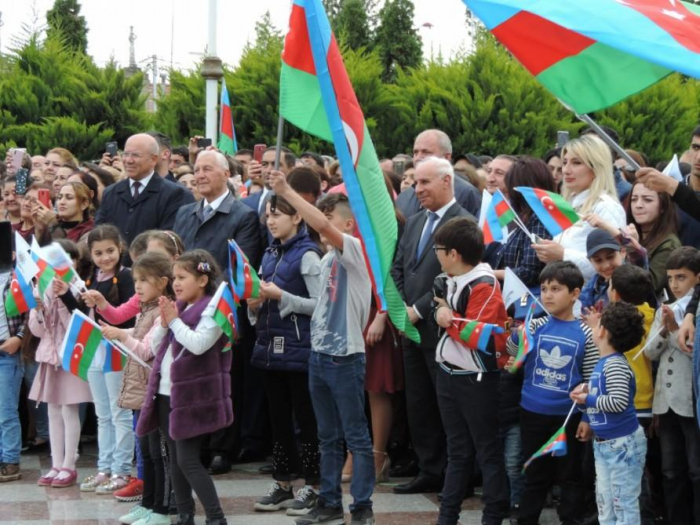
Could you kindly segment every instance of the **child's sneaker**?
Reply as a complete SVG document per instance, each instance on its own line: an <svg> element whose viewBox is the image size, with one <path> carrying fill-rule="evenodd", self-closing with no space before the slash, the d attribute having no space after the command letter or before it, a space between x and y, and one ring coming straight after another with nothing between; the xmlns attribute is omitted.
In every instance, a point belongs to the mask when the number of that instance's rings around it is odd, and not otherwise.
<svg viewBox="0 0 700 525"><path fill-rule="evenodd" d="M133 524L149 515L152 511L141 506L137 505L132 508L127 514L120 517L118 519L119 522L126 525L133 525Z"/></svg>
<svg viewBox="0 0 700 525"><path fill-rule="evenodd" d="M257 511L276 511L289 506L294 499L294 497L291 486L286 490L281 487L279 483L273 482L269 487L267 495L258 500L253 507Z"/></svg>
<svg viewBox="0 0 700 525"><path fill-rule="evenodd" d="M22 477L20 469L19 464L5 463L0 468L0 482L9 482L18 480Z"/></svg>
<svg viewBox="0 0 700 525"><path fill-rule="evenodd" d="M171 521L168 515L159 514L154 512L150 512L147 516L137 521L132 525L171 525Z"/></svg>
<svg viewBox="0 0 700 525"><path fill-rule="evenodd" d="M122 489L128 485L132 477L117 476L113 476L109 481L109 482L101 484L95 488L95 493L99 495L110 495L119 490Z"/></svg>
<svg viewBox="0 0 700 525"><path fill-rule="evenodd" d="M79 489L83 492L95 492L96 488L101 485L110 481L110 474L100 472L93 476L87 477L81 484Z"/></svg>
<svg viewBox="0 0 700 525"><path fill-rule="evenodd" d="M124 488L118 490L113 493L114 497L119 501L124 502L132 502L141 501L143 492L143 481L137 478L132 478Z"/></svg>
<svg viewBox="0 0 700 525"><path fill-rule="evenodd" d="M304 516L300 517L295 520L295 525L311 525L315 524L338 525L344 525L345 523L344 515L342 507L339 508L327 507L318 499L316 505Z"/></svg>
<svg viewBox="0 0 700 525"><path fill-rule="evenodd" d="M316 493L311 486L306 485L297 491L294 500L288 508L287 513L288 516L302 516L308 514L315 505L318 497Z"/></svg>
<svg viewBox="0 0 700 525"><path fill-rule="evenodd" d="M363 508L357 508L351 512L351 525L375 525L375 520L372 508Z"/></svg>

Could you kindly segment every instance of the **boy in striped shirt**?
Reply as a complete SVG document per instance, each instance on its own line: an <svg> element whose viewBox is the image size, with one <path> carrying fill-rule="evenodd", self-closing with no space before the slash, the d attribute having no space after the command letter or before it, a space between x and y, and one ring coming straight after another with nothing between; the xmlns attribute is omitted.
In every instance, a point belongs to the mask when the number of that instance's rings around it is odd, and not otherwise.
<svg viewBox="0 0 700 525"><path fill-rule="evenodd" d="M643 316L634 305L623 302L614 302L607 306L601 315L593 314L587 320L593 331L593 339L600 352L600 359L595 367L588 384L583 384L569 395L572 400L585 406L590 426L594 433L594 446L599 525L613 525L617 523L631 525L640 524L639 497L647 447L645 434L639 423L633 401L636 389L635 377L624 354L638 345L645 334Z"/></svg>

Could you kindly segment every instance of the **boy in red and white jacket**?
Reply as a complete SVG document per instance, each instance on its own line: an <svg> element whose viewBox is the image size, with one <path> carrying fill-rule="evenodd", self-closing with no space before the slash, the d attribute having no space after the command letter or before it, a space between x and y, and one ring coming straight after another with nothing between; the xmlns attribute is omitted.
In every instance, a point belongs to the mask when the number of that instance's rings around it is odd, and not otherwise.
<svg viewBox="0 0 700 525"><path fill-rule="evenodd" d="M458 338L466 323L455 318L498 325L503 329L507 316L499 285L489 265L481 263L484 243L482 232L473 220L461 216L450 220L438 229L434 236L434 248L445 274L437 277L434 317L438 325L445 330L436 348L436 360L440 365L436 381L438 402L447 440L448 465L446 471L438 525L457 525L461 505L471 474L470 468L477 459L483 475L483 525L500 524L509 511L508 483L504 463L502 442L499 438L499 357L505 357L505 334L492 335L485 350L470 347Z"/></svg>

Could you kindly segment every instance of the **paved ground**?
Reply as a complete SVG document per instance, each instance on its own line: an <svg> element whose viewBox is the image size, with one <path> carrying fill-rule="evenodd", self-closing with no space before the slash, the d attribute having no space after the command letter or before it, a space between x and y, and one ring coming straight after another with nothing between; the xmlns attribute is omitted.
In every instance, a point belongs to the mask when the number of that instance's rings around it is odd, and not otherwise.
<svg viewBox="0 0 700 525"><path fill-rule="evenodd" d="M41 471L45 472L49 465L48 456L46 452L40 455L32 454L22 455L23 480L0 485L0 525L7 523L23 525L116 525L118 516L127 512L131 504L118 502L111 497L80 492L77 486L66 489L43 488L36 485ZM292 525L294 520L281 513L254 513L253 502L265 492L271 478L257 473L258 464L250 464L237 467L227 475L215 477L216 483L229 525ZM396 496L391 492L392 482L377 486L373 499L377 525L432 525L437 521L437 501L435 495ZM472 498L464 502L461 525L480 525L480 498ZM83 454L78 463L79 480L95 472L96 457L94 451ZM559 523L551 509L547 509L542 517L541 525L553 525ZM201 515L197 520L198 525L205 523ZM345 499L346 508L351 500Z"/></svg>

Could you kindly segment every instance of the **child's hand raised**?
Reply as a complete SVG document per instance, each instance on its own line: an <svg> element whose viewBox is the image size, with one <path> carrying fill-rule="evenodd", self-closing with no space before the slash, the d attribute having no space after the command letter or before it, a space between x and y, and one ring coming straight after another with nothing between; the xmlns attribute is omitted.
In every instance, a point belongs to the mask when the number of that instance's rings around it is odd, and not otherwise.
<svg viewBox="0 0 700 525"><path fill-rule="evenodd" d="M159 305L161 316L161 322L164 327L169 325L174 319L178 318L178 313L177 308L175 302L171 300L164 296L159 297Z"/></svg>
<svg viewBox="0 0 700 525"><path fill-rule="evenodd" d="M61 296L65 294L69 289L69 285L58 277L54 277L52 284L53 291L56 296Z"/></svg>
<svg viewBox="0 0 700 525"><path fill-rule="evenodd" d="M670 333L676 332L680 328L676 320L675 315L672 309L667 305L662 305L662 318L665 329Z"/></svg>
<svg viewBox="0 0 700 525"><path fill-rule="evenodd" d="M570 399L575 402L579 404L585 404L588 393L588 385L584 383L575 388L570 394Z"/></svg>
<svg viewBox="0 0 700 525"><path fill-rule="evenodd" d="M589 328L594 329L598 327L602 313L595 307L590 308L586 308L582 310L582 318Z"/></svg>
<svg viewBox="0 0 700 525"><path fill-rule="evenodd" d="M80 295L82 299L88 307L92 308L96 307L101 310L107 306L107 302L103 295L99 291L95 290L90 290Z"/></svg>
<svg viewBox="0 0 700 525"><path fill-rule="evenodd" d="M283 172L279 171L272 171L269 176L269 184L271 188L275 193L280 195L284 195L289 188L289 186L286 180L286 176Z"/></svg>
<svg viewBox="0 0 700 525"><path fill-rule="evenodd" d="M101 326L101 330L103 337L109 340L116 340L123 343L127 337L127 333L123 330L109 325L102 321L98 321Z"/></svg>

